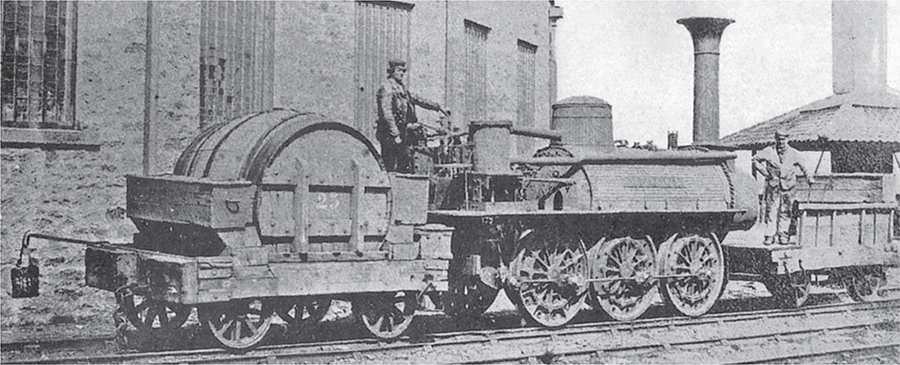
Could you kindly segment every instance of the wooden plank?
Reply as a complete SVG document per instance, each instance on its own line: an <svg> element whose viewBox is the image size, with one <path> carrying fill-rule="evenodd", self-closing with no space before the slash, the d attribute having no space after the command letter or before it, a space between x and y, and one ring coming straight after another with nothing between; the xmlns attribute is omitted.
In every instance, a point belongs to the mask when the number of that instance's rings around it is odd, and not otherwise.
<svg viewBox="0 0 900 365"><path fill-rule="evenodd" d="M232 287L232 291L231 295L233 299L246 298L272 297L278 295L278 290L279 280L273 276L274 277L262 278L253 278L234 280Z"/></svg>
<svg viewBox="0 0 900 365"><path fill-rule="evenodd" d="M353 187L351 191L350 212L350 230L349 251L360 252L363 239L360 232L360 220L361 200L364 193L364 187L362 186L360 166L357 159L351 159L351 173L353 177Z"/></svg>
<svg viewBox="0 0 900 365"><path fill-rule="evenodd" d="M424 289L426 271L422 260L416 261L378 261L356 262L322 262L298 264L294 263L279 263L270 265L273 272L278 278L290 278L278 281L278 288L277 295L282 296L317 295L375 292L415 291Z"/></svg>
<svg viewBox="0 0 900 365"><path fill-rule="evenodd" d="M871 209L893 209L894 205L890 203L799 203L797 207L801 210L821 210L825 211L838 210L848 210Z"/></svg>
<svg viewBox="0 0 900 365"><path fill-rule="evenodd" d="M254 190L249 182L218 184L201 179L180 177L172 178L166 176L149 178L131 176L127 177L127 209L129 217L174 223L188 223L210 228L225 228L244 227L252 218L252 205Z"/></svg>
<svg viewBox="0 0 900 365"><path fill-rule="evenodd" d="M216 279L208 279L200 280L198 288L200 292L205 292L217 290L224 291L230 291L232 283L232 278L218 278Z"/></svg>
<svg viewBox="0 0 900 365"><path fill-rule="evenodd" d="M201 269L198 273L198 277L201 281L207 279L217 279L228 278L232 276L232 270L229 268L218 268L216 269Z"/></svg>
<svg viewBox="0 0 900 365"><path fill-rule="evenodd" d="M559 216L602 216L629 215L688 214L698 216L713 214L744 213L744 210L734 209L690 210L682 209L654 210L615 209L617 210L604 210L600 211L588 210L563 210L557 211L551 210L529 211L485 211L463 210L452 210L428 211L429 216L438 217L458 218L503 217L533 217L537 218Z"/></svg>
<svg viewBox="0 0 900 365"><path fill-rule="evenodd" d="M892 226L892 216L891 212L875 212L875 244L882 244L891 242Z"/></svg>
<svg viewBox="0 0 900 365"><path fill-rule="evenodd" d="M846 203L861 202L881 202L890 201L888 193L889 187L885 182L885 174L855 174L835 174L824 176L817 176L815 184L809 185L802 179L797 187L797 198L802 201L825 202L842 202Z"/></svg>
<svg viewBox="0 0 900 365"><path fill-rule="evenodd" d="M233 260L234 269L241 267L264 265L268 263L268 248L264 247L240 247L236 248L231 248L231 253Z"/></svg>
<svg viewBox="0 0 900 365"><path fill-rule="evenodd" d="M231 299L231 292L230 288L228 289L212 289L200 291L198 294L198 303L209 303L222 302L227 301Z"/></svg>
<svg viewBox="0 0 900 365"><path fill-rule="evenodd" d="M248 279L255 278L269 278L274 277L272 273L266 264L261 266L239 267L235 267L233 271L233 277L238 280Z"/></svg>
<svg viewBox="0 0 900 365"><path fill-rule="evenodd" d="M308 177L304 168L307 164L302 160L296 159L295 163L298 172L295 178L296 184L292 203L293 207L292 211L294 223L294 238L293 242L294 252L304 253L309 252L309 243L306 228L308 224L308 217L306 205L306 194L308 194L309 188L307 181Z"/></svg>
<svg viewBox="0 0 900 365"><path fill-rule="evenodd" d="M874 211L864 211L860 214L861 236L861 244L866 245L873 245L877 243L876 238L875 230L876 224L876 214L874 214Z"/></svg>
<svg viewBox="0 0 900 365"><path fill-rule="evenodd" d="M771 251L771 262L778 264L778 273L783 275L784 271L782 263L786 262L792 271L799 268L798 263L802 261L803 267L807 270L815 270L855 266L883 265L890 266L900 266L900 259L897 252L886 252L882 246L868 246L857 245L853 246L831 247L800 247L790 250Z"/></svg>
<svg viewBox="0 0 900 365"><path fill-rule="evenodd" d="M312 252L304 254L300 253L296 254L292 253L284 254L273 254L269 256L269 263L296 263L319 262L376 261L387 260L390 254L386 251L365 251L361 252L339 251L337 252Z"/></svg>
<svg viewBox="0 0 900 365"><path fill-rule="evenodd" d="M833 246L850 246L859 245L860 241L860 218L858 212L854 211L850 211L848 212L835 212L833 224L834 226L834 237Z"/></svg>

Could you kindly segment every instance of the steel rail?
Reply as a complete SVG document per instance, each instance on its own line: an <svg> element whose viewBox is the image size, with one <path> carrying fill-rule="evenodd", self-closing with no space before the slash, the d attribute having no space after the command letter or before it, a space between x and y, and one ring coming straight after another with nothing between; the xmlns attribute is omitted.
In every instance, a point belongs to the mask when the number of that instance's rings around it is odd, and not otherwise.
<svg viewBox="0 0 900 365"><path fill-rule="evenodd" d="M701 318L688 318L684 317L640 320L633 322L601 322L583 323L555 330L536 327L499 330L466 331L431 334L430 337L438 340L428 343L405 343L385 344L374 339L352 340L316 343L273 345L261 347L251 353L235 355L221 349L211 349L153 352L115 355L5 361L10 364L21 363L118 363L152 359L165 362L190 363L211 363L236 362L240 363L291 359L308 361L312 358L324 360L350 356L357 358L362 354L392 352L424 348L444 347L546 338L556 338L597 333L633 332L646 329L700 326L710 324L723 324L727 322L740 322L787 317L809 316L891 308L900 305L900 299L875 302L840 304L832 304L789 311L773 310L733 313L721 313ZM541 354L531 354L513 359L508 358L497 361L510 361L530 358ZM656 343L645 348L656 348L667 345ZM593 349L574 353L592 353L600 350ZM722 341L716 338L703 343ZM599 349L608 352L613 352L617 349ZM853 324L858 327L874 324ZM497 362L492 359L479 362ZM674 342L668 346L682 345ZM628 351L626 347L619 351ZM191 359L200 356L207 357Z"/></svg>
<svg viewBox="0 0 900 365"><path fill-rule="evenodd" d="M621 352L633 352L643 350L649 350L662 348L668 350L678 347L683 347L710 344L725 343L733 344L737 341L784 337L823 332L833 333L837 331L863 329L880 324L889 323L889 321L877 321L868 323L858 323L846 325L813 328L801 330L782 332L740 336L724 337L700 340L662 343L652 343L634 346L622 347L599 347L579 350L561 351L552 351L552 356L556 357L602 354L606 355ZM547 351L540 351L528 354L464 362L466 364L488 364L527 360L531 358L536 358L549 355ZM773 363L767 359L753 360L749 363ZM786 356L784 360L790 360L792 356ZM772 358L776 361L781 358Z"/></svg>
<svg viewBox="0 0 900 365"><path fill-rule="evenodd" d="M777 363L800 360L813 360L812 363L832 363L831 358L838 356L845 357L848 353L865 352L872 352L882 354L890 354L896 360L900 351L900 344L894 343L881 344L866 346L852 347L823 352L809 352L784 356L761 358L745 361L738 362L734 364L768 364ZM861 361L854 361L857 363L866 363ZM846 363L853 363L853 361Z"/></svg>

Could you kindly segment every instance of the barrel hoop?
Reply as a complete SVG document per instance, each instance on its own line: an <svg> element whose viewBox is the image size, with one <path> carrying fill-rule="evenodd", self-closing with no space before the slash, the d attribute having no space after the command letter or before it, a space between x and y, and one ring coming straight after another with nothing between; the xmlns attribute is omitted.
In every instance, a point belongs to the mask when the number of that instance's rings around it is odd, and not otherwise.
<svg viewBox="0 0 900 365"><path fill-rule="evenodd" d="M281 151L297 139L304 135L314 131L330 129L341 131L347 133L358 140L364 143L379 165L383 169L383 162L375 147L367 138L354 128L345 124L334 122L328 122L324 121L306 125L295 132L291 133L280 133L276 134L270 139L266 141L256 154L250 157L247 161L252 161L243 175L245 179L257 184L262 184L263 173L265 168L275 160L280 155ZM324 116L313 114L326 120Z"/></svg>
<svg viewBox="0 0 900 365"><path fill-rule="evenodd" d="M199 136L195 138L182 154L176 163L174 170L174 175L190 175L196 165L201 146L206 143L212 136L223 128L230 124L231 121L221 121L223 122L216 123L203 130ZM255 114L247 115L240 123L264 113L260 112Z"/></svg>
<svg viewBox="0 0 900 365"><path fill-rule="evenodd" d="M268 129L264 135L259 138L248 154L240 171L239 177L245 178L255 158L263 147L265 146L272 133L282 127L286 123L292 122L295 118L309 115L315 113L307 112L302 112L292 109L288 109L295 113L289 117L281 120L279 123Z"/></svg>
<svg viewBox="0 0 900 365"><path fill-rule="evenodd" d="M208 177L217 153L222 145L229 139L230 135L238 129L243 125L250 121L256 118L248 118L238 123L226 133L226 135L219 139L216 145L211 152L210 156L207 161L202 177ZM287 119L293 118L296 114L290 114L282 120L282 122ZM283 111L285 109L276 109L279 111Z"/></svg>

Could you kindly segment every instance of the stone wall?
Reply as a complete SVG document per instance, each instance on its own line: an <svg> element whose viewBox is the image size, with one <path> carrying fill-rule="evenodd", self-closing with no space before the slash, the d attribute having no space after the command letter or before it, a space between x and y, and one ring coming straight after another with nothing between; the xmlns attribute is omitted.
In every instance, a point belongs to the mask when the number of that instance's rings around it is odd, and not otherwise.
<svg viewBox="0 0 900 365"><path fill-rule="evenodd" d="M143 174L145 90L150 90L149 173L170 173L179 154L200 131L199 113L200 3L196 1L152 1L151 45L147 46L147 2L79 1L75 115L81 127L100 133L100 151L86 151L2 148L0 154L0 187L2 191L2 217L0 229L2 276L2 327L53 322L56 316L92 317L97 309L105 310L112 306L110 294L83 287L83 247L39 241L35 242L35 256L42 260L42 297L25 300L9 300L9 271L17 260L20 241L26 230L82 239L129 243L136 230L125 215L125 174ZM463 74L461 53L465 19L492 28L488 39L489 119L516 119L517 39L538 45L536 60L535 127L549 127L548 2L416 1L410 15L410 83L415 91L458 112L464 106L459 79ZM276 3L274 106L317 112L352 125L355 119L357 86L355 56L356 39L355 2L290 1ZM145 82L145 57L149 48L152 62L149 86ZM435 121L439 115L426 111L419 115L426 121Z"/></svg>

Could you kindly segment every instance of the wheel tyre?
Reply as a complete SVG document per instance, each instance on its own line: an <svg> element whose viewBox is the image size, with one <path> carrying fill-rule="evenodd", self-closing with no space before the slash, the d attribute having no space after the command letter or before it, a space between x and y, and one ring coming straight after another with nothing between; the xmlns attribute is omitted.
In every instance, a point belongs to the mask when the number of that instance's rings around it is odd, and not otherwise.
<svg viewBox="0 0 900 365"><path fill-rule="evenodd" d="M769 278L764 280L764 284L769 292L781 307L789 309L799 308L803 306L809 298L810 288L811 284L807 275L804 280L804 276L802 272L790 273L790 277L785 275Z"/></svg>
<svg viewBox="0 0 900 365"><path fill-rule="evenodd" d="M141 331L146 332L150 331L157 332L164 332L177 330L186 322L191 313L192 307L180 304L148 299L142 296L136 295L129 295L123 299L123 309L128 320L134 327Z"/></svg>
<svg viewBox="0 0 900 365"><path fill-rule="evenodd" d="M887 285L886 273L880 268L870 268L855 270L847 275L846 282L847 292L855 301L866 302L878 300L884 298L879 294L879 290Z"/></svg>
<svg viewBox="0 0 900 365"><path fill-rule="evenodd" d="M248 350L258 345L264 338L271 326L272 314L271 305L259 299L242 300L205 306L199 311L201 322L208 328L215 339L226 348L234 350Z"/></svg>
<svg viewBox="0 0 900 365"><path fill-rule="evenodd" d="M725 277L725 267L724 256L721 245L713 238L697 235L688 235L675 240L665 254L664 271L667 275L694 275L690 277L676 278L669 278L661 281L661 295L665 301L679 312L690 317L700 316L708 312L715 304L720 297L724 289Z"/></svg>
<svg viewBox="0 0 900 365"><path fill-rule="evenodd" d="M518 282L518 286L505 288L511 301L516 304L521 314L529 321L545 327L561 327L568 323L579 313L583 306L588 287L584 282L588 275L584 245L580 240L567 238L560 230L541 234L531 232L520 239L516 256L509 262L510 273ZM577 282L561 285L556 282L526 282L530 280L552 279L563 274Z"/></svg>
<svg viewBox="0 0 900 365"><path fill-rule="evenodd" d="M452 268L449 275L449 290L447 294L448 298L446 310L447 314L456 317L462 317L469 318L481 316L493 303L500 290L482 283L479 277L471 276L460 278L461 274L454 275Z"/></svg>
<svg viewBox="0 0 900 365"><path fill-rule="evenodd" d="M414 318L417 307L417 301L416 294L412 292L400 292L398 293L364 295L352 300L352 311L367 330L375 336L384 339L393 339L398 337L408 329Z"/></svg>
<svg viewBox="0 0 900 365"><path fill-rule="evenodd" d="M592 279L620 278L625 280L610 282L592 282L590 297L592 306L601 308L606 315L613 319L620 321L629 321L639 318L651 306L654 292L650 290L652 286L638 277L646 275L645 281L656 273L655 268L656 255L651 242L647 240L625 237L599 243L600 247L595 251L595 255L589 255ZM628 280L638 278L640 280Z"/></svg>

